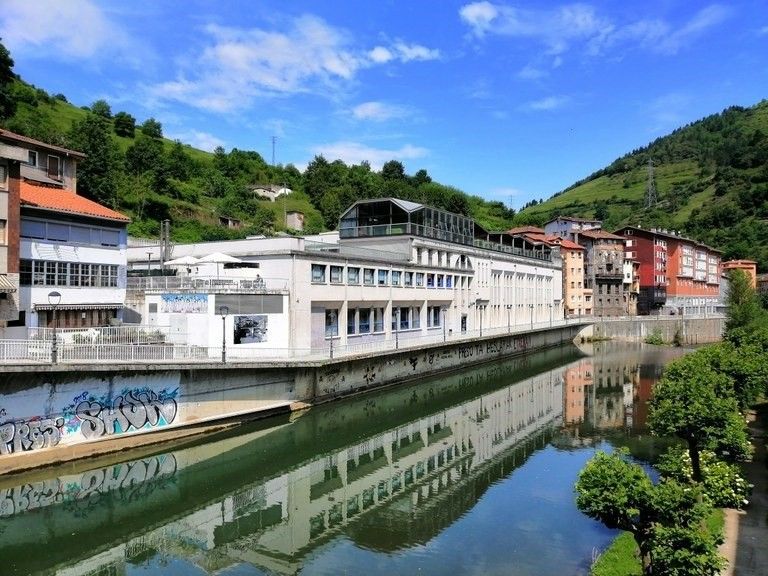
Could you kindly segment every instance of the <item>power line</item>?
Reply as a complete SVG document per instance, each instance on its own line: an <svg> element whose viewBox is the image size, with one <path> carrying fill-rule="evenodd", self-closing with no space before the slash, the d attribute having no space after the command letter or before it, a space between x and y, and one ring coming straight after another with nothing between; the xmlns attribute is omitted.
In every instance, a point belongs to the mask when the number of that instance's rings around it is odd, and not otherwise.
<svg viewBox="0 0 768 576"><path fill-rule="evenodd" d="M654 174L654 168L652 158L649 158L648 163L648 179L645 197L645 208L651 208L657 204L657 193Z"/></svg>

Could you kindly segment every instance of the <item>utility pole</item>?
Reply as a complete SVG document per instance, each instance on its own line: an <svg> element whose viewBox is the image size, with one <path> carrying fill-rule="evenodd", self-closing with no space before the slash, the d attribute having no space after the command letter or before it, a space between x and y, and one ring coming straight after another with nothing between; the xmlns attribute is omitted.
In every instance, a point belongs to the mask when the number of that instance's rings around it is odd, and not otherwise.
<svg viewBox="0 0 768 576"><path fill-rule="evenodd" d="M651 157L648 161L648 179L645 197L645 208L651 208L657 204L657 194L655 182L653 162Z"/></svg>
<svg viewBox="0 0 768 576"><path fill-rule="evenodd" d="M272 135L271 139L272 147L272 162L271 162L273 169L275 165L275 150L277 137Z"/></svg>

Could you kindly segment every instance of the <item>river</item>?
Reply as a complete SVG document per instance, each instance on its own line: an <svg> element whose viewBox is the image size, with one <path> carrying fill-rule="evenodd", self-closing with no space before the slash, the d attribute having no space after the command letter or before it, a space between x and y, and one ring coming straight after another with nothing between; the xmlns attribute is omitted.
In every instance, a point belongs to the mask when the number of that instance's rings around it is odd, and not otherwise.
<svg viewBox="0 0 768 576"><path fill-rule="evenodd" d="M255 423L175 448L133 453L127 461L83 462L0 479L0 560L2 575L140 575L382 574L585 575L595 554L608 545L616 533L578 513L572 488L579 470L596 450L626 445L638 459L652 459L661 446L644 432L648 396L665 363L682 352L674 349L604 342L586 350L566 347L477 367Z"/></svg>

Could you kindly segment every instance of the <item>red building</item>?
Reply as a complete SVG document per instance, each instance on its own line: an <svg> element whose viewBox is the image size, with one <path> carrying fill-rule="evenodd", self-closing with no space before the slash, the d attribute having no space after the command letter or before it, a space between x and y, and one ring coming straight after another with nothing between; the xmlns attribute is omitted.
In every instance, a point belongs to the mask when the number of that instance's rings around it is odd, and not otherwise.
<svg viewBox="0 0 768 576"><path fill-rule="evenodd" d="M676 232L653 228L625 227L615 232L627 238L627 257L639 262L640 290L638 302L638 313L647 314L665 307L675 313L678 309L693 308L701 310L714 306L719 302L720 285L720 262L721 252L694 240L680 236Z"/></svg>

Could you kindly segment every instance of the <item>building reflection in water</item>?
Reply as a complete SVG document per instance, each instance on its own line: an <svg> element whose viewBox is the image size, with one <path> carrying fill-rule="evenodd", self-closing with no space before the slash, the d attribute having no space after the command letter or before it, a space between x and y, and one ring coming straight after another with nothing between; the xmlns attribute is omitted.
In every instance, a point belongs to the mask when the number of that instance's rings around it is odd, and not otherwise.
<svg viewBox="0 0 768 576"><path fill-rule="evenodd" d="M374 550L392 551L427 542L474 506L490 485L508 475L538 449L544 447L564 424L572 441L578 442L580 427L607 428L642 425L646 412L637 405L646 399L639 351L629 350L619 359L598 347L592 356L553 370L544 368L579 357L574 351L522 358L319 409L268 428L262 424L247 432L169 453L98 469L0 487L0 555L7 560L4 574L44 572L63 576L89 574L125 574L131 565L155 557L182 560L210 574L243 562L276 573L293 574L300 570L307 555L342 532L361 546ZM505 385L525 374L527 378Z"/></svg>

